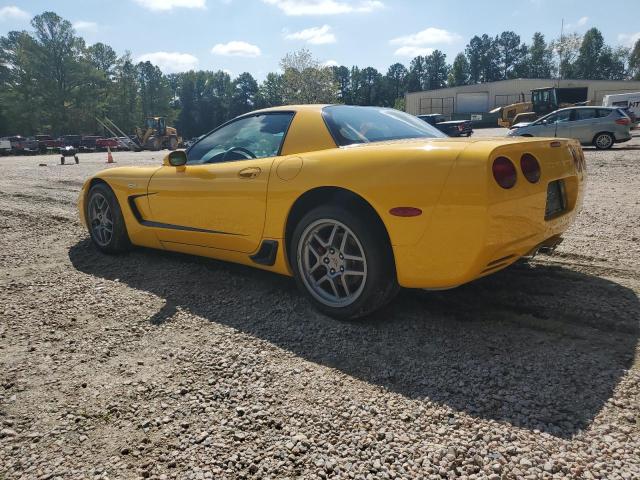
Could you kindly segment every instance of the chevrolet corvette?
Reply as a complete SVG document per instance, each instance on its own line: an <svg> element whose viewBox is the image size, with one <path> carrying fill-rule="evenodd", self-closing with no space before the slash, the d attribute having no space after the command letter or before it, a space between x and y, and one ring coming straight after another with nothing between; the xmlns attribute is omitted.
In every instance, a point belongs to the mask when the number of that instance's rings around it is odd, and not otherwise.
<svg viewBox="0 0 640 480"><path fill-rule="evenodd" d="M388 108L335 105L306 105L272 108L249 113L229 121L198 140L187 151L170 151L159 166L109 168L86 180L79 198L79 214L96 248L105 253L123 252L133 245L186 253L235 262L294 277L299 288L320 311L340 319L363 317L389 302L400 287L431 289L452 288L503 269L524 256L557 245L579 211L584 194L586 175L584 156L578 141L554 138L450 138L414 116Z"/></svg>

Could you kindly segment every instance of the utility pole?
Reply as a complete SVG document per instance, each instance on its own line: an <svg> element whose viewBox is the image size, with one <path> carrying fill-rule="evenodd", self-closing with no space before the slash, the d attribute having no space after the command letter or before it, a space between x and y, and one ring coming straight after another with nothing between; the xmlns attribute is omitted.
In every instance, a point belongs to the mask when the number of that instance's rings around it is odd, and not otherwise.
<svg viewBox="0 0 640 480"><path fill-rule="evenodd" d="M559 80L563 78L562 71L562 66L563 54L565 46L563 42L564 20L562 17L561 24L560 42L559 57L558 79L558 83L557 85L559 88Z"/></svg>

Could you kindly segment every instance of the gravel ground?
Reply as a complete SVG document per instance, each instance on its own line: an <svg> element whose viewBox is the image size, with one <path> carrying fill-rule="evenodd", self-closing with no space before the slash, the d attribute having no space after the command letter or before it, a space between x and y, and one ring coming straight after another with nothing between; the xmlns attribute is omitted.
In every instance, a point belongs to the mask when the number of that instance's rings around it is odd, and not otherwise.
<svg viewBox="0 0 640 480"><path fill-rule="evenodd" d="M586 148L590 181L583 211L558 251L447 292L403 291L392 305L368 320L343 324L316 313L297 292L291 279L243 267L170 253L138 249L124 256L102 256L91 246L76 217L75 202L83 178L104 167L105 154L82 154L80 165L59 166L57 156L0 158L0 479L173 478L490 478L577 478L640 479L640 363L638 359L640 268L640 136L605 153ZM158 163L160 153L114 153L118 165Z"/></svg>

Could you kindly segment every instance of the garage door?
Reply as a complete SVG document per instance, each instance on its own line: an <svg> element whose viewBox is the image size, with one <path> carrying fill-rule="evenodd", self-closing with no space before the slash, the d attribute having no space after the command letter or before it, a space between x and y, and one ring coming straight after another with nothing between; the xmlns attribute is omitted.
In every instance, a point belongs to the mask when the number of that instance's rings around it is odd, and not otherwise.
<svg viewBox="0 0 640 480"><path fill-rule="evenodd" d="M489 97L488 92L478 92L476 93L458 93L456 98L457 102L456 109L456 113L480 113L488 111L488 103Z"/></svg>

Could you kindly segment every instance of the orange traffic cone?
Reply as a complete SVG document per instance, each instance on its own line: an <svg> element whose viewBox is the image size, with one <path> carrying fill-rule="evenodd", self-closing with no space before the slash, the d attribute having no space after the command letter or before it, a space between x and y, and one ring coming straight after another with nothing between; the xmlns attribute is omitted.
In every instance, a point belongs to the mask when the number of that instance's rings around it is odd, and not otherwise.
<svg viewBox="0 0 640 480"><path fill-rule="evenodd" d="M107 162L105 163L115 163L113 159L113 157L109 146L108 145L108 149Z"/></svg>

